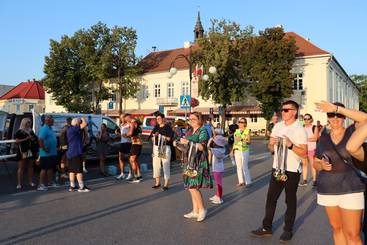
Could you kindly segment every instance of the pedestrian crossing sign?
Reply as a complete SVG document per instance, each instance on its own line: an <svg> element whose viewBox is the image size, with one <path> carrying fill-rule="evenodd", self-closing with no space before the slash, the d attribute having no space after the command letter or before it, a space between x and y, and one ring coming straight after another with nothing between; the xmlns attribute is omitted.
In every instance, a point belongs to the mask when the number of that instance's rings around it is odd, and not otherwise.
<svg viewBox="0 0 367 245"><path fill-rule="evenodd" d="M191 98L189 95L181 95L180 98L180 108L185 109L190 108L190 104Z"/></svg>

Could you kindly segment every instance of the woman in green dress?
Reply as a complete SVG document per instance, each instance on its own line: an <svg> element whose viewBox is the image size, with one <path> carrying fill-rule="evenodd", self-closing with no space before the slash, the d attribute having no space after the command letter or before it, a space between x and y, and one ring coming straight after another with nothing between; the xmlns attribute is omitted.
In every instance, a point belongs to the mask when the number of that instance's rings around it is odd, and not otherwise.
<svg viewBox="0 0 367 245"><path fill-rule="evenodd" d="M200 113L195 112L191 114L189 118L192 129L186 134L186 138L181 138L180 142L183 144L189 144L190 141L196 144L195 147L197 151L196 160L197 165L194 170L188 169L194 165L190 164L184 165L184 173L183 175L185 188L189 190L191 196L193 207L192 211L189 213L184 215L185 218L191 219L195 219L199 222L204 220L207 212L204 207L203 200L200 190L202 188L213 188L213 180L211 175L209 166L208 159L207 143L209 139L207 131L203 126L203 122L202 117Z"/></svg>

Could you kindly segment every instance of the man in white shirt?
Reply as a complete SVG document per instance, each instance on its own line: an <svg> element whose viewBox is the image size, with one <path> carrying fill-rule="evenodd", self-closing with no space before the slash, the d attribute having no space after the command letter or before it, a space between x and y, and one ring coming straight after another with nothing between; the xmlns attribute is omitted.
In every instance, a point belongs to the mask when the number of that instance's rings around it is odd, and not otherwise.
<svg viewBox="0 0 367 245"><path fill-rule="evenodd" d="M282 121L276 124L273 128L268 146L271 153L278 149L284 149L283 153L277 151L273 160L273 168L268 190L266 203L265 214L262 227L251 232L253 236L258 237L272 236L272 223L276 208L277 201L283 189L285 190L287 209L285 215L285 222L284 231L280 238L280 242L286 242L292 239L293 233L293 226L295 221L297 204L297 196L296 194L300 178L301 168L301 159L307 156L307 135L305 130L297 120L298 116L299 105L291 100L283 102L281 111Z"/></svg>

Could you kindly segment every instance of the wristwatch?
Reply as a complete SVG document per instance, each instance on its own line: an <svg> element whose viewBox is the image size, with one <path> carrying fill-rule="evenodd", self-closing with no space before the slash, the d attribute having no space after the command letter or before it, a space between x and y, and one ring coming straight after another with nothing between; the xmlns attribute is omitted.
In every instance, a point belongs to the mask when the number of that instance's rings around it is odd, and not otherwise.
<svg viewBox="0 0 367 245"><path fill-rule="evenodd" d="M291 146L288 147L289 150L292 150L294 145L292 142Z"/></svg>

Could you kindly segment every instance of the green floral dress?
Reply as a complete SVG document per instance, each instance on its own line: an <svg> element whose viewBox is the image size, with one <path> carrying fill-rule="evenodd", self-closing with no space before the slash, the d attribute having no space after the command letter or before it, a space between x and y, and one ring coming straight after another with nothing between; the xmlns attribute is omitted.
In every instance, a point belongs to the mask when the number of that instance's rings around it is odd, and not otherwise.
<svg viewBox="0 0 367 245"><path fill-rule="evenodd" d="M198 154L200 164L199 164L197 177L190 177L184 174L183 176L184 180L184 184L186 189L213 188L213 179L211 175L209 165L208 158L207 143L209 139L207 131L205 128L201 127L194 133L190 132L186 135L186 139L192 142L197 143L201 143L204 147L204 151ZM188 165L183 165L183 172L187 169Z"/></svg>

